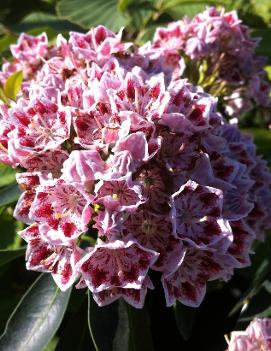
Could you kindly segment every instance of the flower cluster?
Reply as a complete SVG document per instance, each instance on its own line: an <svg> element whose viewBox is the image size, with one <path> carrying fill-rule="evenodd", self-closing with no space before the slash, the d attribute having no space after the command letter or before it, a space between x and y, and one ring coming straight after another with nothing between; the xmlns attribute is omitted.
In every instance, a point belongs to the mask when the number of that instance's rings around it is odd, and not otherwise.
<svg viewBox="0 0 271 351"><path fill-rule="evenodd" d="M182 74L190 79L190 81L203 86L205 90L216 96L220 97L223 111L230 117L238 118L244 113L252 110L254 106L259 107L268 112L271 106L271 101L269 96L270 88L264 69L266 62L265 58L256 55L255 50L260 40L251 37L249 28L242 23L235 11L226 13L211 7L191 19L185 18L179 21L171 23L165 28L158 28L154 36L153 43L147 43L141 50L156 62L158 57L167 63L167 67L174 71L175 77L179 78Z"/></svg>
<svg viewBox="0 0 271 351"><path fill-rule="evenodd" d="M71 32L68 41L59 34L56 45L49 47L45 34L36 38L22 33L17 44L10 47L15 60L5 64L0 76L3 84L14 71L23 70L24 79L20 94L9 106L1 103L0 138L1 142L0 157L2 162L24 170L16 176L22 192L13 215L28 225L19 235L28 243L26 257L28 269L51 273L61 290L66 290L77 281L77 288L89 288L99 306L106 305L121 297L135 307L142 307L148 289L154 289L149 273L153 270L160 272L167 305L172 305L176 299L189 306L197 307L204 299L207 281L219 279L229 280L234 269L250 265L251 244L255 238L262 239L264 231L270 223L270 190L271 176L264 161L256 155L255 146L250 137L241 133L236 126L228 124L216 110L217 99L183 79L177 79L166 61L160 60L160 73L150 56L145 56L131 44L121 41L121 32L116 35L101 25L84 34Z"/></svg>
<svg viewBox="0 0 271 351"><path fill-rule="evenodd" d="M271 319L267 318L260 319L256 317L250 324L245 331L232 332L227 351L271 351Z"/></svg>

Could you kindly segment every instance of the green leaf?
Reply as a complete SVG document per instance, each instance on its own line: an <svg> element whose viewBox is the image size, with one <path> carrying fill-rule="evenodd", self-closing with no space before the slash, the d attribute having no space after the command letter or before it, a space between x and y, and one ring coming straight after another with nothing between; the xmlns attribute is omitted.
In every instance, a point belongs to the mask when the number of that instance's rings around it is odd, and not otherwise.
<svg viewBox="0 0 271 351"><path fill-rule="evenodd" d="M0 207L3 206L9 205L10 204L16 202L21 194L21 192L17 184L12 184L0 190Z"/></svg>
<svg viewBox="0 0 271 351"><path fill-rule="evenodd" d="M270 298L270 293L266 288L264 283L261 288L257 295L253 297L251 301L246 305L244 307L242 310L238 320L238 325L242 324L241 323L249 321L255 318L269 317L271 313Z"/></svg>
<svg viewBox="0 0 271 351"><path fill-rule="evenodd" d="M271 163L271 134L270 130L255 128L247 128L243 130L250 134L254 137L254 142L256 143L257 149L257 153L263 155L265 159Z"/></svg>
<svg viewBox="0 0 271 351"><path fill-rule="evenodd" d="M2 266L19 257L25 254L25 247L23 247L18 249L12 250L0 250L0 266Z"/></svg>
<svg viewBox="0 0 271 351"><path fill-rule="evenodd" d="M261 263L257 271L254 276L254 278L246 291L236 304L229 314L229 316L231 316L237 312L243 305L247 305L254 296L256 296L262 287L263 282L265 281L267 276L270 274L271 270L271 262L269 258L265 258Z"/></svg>
<svg viewBox="0 0 271 351"><path fill-rule="evenodd" d="M149 316L147 311L146 306L142 309L136 309L131 306L126 304L128 314L130 338L129 344L130 346L129 351L150 351L154 350L152 340L150 329L150 323Z"/></svg>
<svg viewBox="0 0 271 351"><path fill-rule="evenodd" d="M14 169L9 166L3 165L5 164L0 164L0 187L13 183L15 180L15 175L16 173Z"/></svg>
<svg viewBox="0 0 271 351"><path fill-rule="evenodd" d="M90 338L87 319L88 304L86 291L84 294L83 300L71 314L70 308L72 304L73 296L80 294L82 292L74 289L69 303L68 310L70 316L61 332L59 336L59 341L56 348L56 351L70 350L75 351L95 351L94 346Z"/></svg>
<svg viewBox="0 0 271 351"><path fill-rule="evenodd" d="M58 343L59 339L58 337L54 336L43 350L44 351L55 351Z"/></svg>
<svg viewBox="0 0 271 351"><path fill-rule="evenodd" d="M269 25L271 20L271 4L270 0L260 0L262 1L256 0L250 0L252 5L253 13L255 13L262 18L267 25Z"/></svg>
<svg viewBox="0 0 271 351"><path fill-rule="evenodd" d="M177 301L174 307L174 311L177 327L183 339L187 341L190 338L194 323L195 322L196 310L195 308L188 307L184 305Z"/></svg>
<svg viewBox="0 0 271 351"><path fill-rule="evenodd" d="M56 332L63 318L69 299L71 289L65 293L60 291L54 282L50 274L41 274L34 283L28 290L19 303L11 315L8 321L4 332L0 339L0 349L7 351L41 351L50 341Z"/></svg>
<svg viewBox="0 0 271 351"><path fill-rule="evenodd" d="M153 349L152 340L150 330L150 322L148 313L146 307L142 309L135 309L122 300L117 301L107 306L99 307L93 299L90 291L88 293L88 321L90 333L96 351L152 351Z"/></svg>
<svg viewBox="0 0 271 351"><path fill-rule="evenodd" d="M118 302L115 302L107 306L99 307L93 299L91 292L88 291L88 324L90 332L91 337L96 351L112 351L113 349L114 337L117 329L118 321Z"/></svg>
<svg viewBox="0 0 271 351"><path fill-rule="evenodd" d="M9 46L17 41L17 36L8 34L7 34L2 37L1 36L0 43L0 51L1 53L5 51L9 50Z"/></svg>
<svg viewBox="0 0 271 351"><path fill-rule="evenodd" d="M24 226L22 222L18 221L16 221L13 217L13 210L11 207L3 208L2 206L1 210L0 219L0 249L7 250L12 250L19 249L21 246L22 239L21 237L17 235L17 232L24 229Z"/></svg>
<svg viewBox="0 0 271 351"><path fill-rule="evenodd" d="M52 31L53 30L56 34L60 32L67 32L72 30L76 30L80 29L80 28L65 20L59 18L55 15L47 13L39 12L33 12L25 17L24 17L20 23L12 26L12 30L18 32L27 32L35 30L38 28L48 28Z"/></svg>
<svg viewBox="0 0 271 351"><path fill-rule="evenodd" d="M9 106L9 101L2 88L0 86L0 100L2 100L5 104Z"/></svg>
<svg viewBox="0 0 271 351"><path fill-rule="evenodd" d="M271 48L270 44L271 28L265 28L261 29L257 29L252 32L253 36L253 37L260 38L261 38L261 40L258 47L256 48L256 52L258 55L262 55L267 57L268 59L268 63L271 64Z"/></svg>
<svg viewBox="0 0 271 351"><path fill-rule="evenodd" d="M118 10L118 2L115 0L76 0L78 1L70 0L61 0L57 5L57 12L60 18L68 20L88 30L91 26L104 25L114 31L118 31L121 27L126 25L127 20Z"/></svg>
<svg viewBox="0 0 271 351"><path fill-rule="evenodd" d="M15 101L18 94L21 88L21 86L23 79L23 75L22 71L17 71L19 72L16 72L10 76L9 77L6 82L3 89L6 96L7 97L10 99Z"/></svg>
<svg viewBox="0 0 271 351"><path fill-rule="evenodd" d="M161 11L168 13L173 19L180 19L184 16L187 16L191 18L201 12L205 10L207 6L220 6L224 7L228 5L226 0L222 1L207 0L163 0L161 6Z"/></svg>

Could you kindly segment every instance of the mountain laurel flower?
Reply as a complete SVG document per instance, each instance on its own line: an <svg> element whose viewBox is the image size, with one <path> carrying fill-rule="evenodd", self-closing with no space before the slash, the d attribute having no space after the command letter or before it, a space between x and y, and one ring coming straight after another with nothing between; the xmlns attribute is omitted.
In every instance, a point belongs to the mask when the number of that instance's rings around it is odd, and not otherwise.
<svg viewBox="0 0 271 351"><path fill-rule="evenodd" d="M232 116L247 108L247 96L253 97L257 104L268 105L267 92L264 75L260 75L262 62L253 54L256 45L234 12L226 13L210 8L192 20L184 19L157 30L153 42L140 47L122 40L122 30L117 34L102 26L90 29L86 34L74 32L66 39L59 35L56 44L48 46L46 34L35 37L21 33L17 43L11 46L12 58L10 63L4 63L0 77L1 85L16 71L23 71L22 87L14 101L0 103L0 161L20 170L17 181L22 192L14 211L14 217L27 225L19 234L27 242L26 269L50 273L61 290L66 290L75 283L76 288L88 288L99 306L107 305L120 298L137 308L143 308L147 290L155 288L151 279L160 276L165 295L165 304L170 307L177 300L190 307L198 307L204 299L208 282L219 279L226 281L233 275L234 269L249 266L253 240L264 240L264 230L271 227L271 176L265 161L257 154L252 138L240 131L237 125L228 122L217 109L219 86L209 86L204 79L204 60L210 56L213 71L223 81L236 87L228 96L226 111ZM201 61L202 83L185 76L185 62L188 58L193 62ZM257 330L265 328L259 324L253 335L258 338ZM247 340L237 339L240 345L247 345ZM250 88L243 90L244 77Z"/></svg>
<svg viewBox="0 0 271 351"><path fill-rule="evenodd" d="M228 349L225 351L254 351L258 350L265 351L269 351L271 348L271 319L267 318L255 318L249 325L245 331L235 331L231 333L230 341L229 339L228 344Z"/></svg>
<svg viewBox="0 0 271 351"><path fill-rule="evenodd" d="M269 111L268 122L270 122L270 109L271 105L270 92L270 85L265 71L266 59L257 55L256 50L259 40L251 36L251 31L238 17L236 11L227 12L223 9L220 10L210 6L203 12L190 19L185 17L181 20L171 23L166 27L157 28L152 41L146 44L141 48L140 53L149 57L150 67L160 61L166 61L174 55L175 61L171 60L171 73L175 79L186 77L196 84L202 85L205 90L219 97L225 113L228 118L240 118L255 107L260 108L264 111ZM184 68L180 71L180 60L185 57ZM187 63L188 69L184 69ZM162 64L161 70L165 69Z"/></svg>

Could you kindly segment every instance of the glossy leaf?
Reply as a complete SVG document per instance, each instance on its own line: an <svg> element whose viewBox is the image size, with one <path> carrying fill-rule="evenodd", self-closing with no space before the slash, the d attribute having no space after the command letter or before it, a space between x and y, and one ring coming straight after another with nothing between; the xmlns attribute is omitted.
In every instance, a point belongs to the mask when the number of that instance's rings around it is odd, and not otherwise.
<svg viewBox="0 0 271 351"><path fill-rule="evenodd" d="M24 227L23 223L19 221L14 220L12 213L12 209L11 207L3 208L2 206L1 210L0 219L0 249L7 250L12 250L19 249L21 245L22 240L20 236L17 235L18 231L22 230Z"/></svg>
<svg viewBox="0 0 271 351"><path fill-rule="evenodd" d="M150 322L148 312L146 306L142 309L136 309L126 303L127 312L128 310L129 330L129 334L130 338L129 343L130 346L129 351L150 351L154 350L152 343L152 339L150 329Z"/></svg>
<svg viewBox="0 0 271 351"><path fill-rule="evenodd" d="M249 287L231 311L229 316L231 316L235 313L244 305L248 304L251 299L259 292L261 288L263 283L271 272L271 264L270 260L266 258L262 262L259 268L255 274L254 278L251 283Z"/></svg>
<svg viewBox="0 0 271 351"><path fill-rule="evenodd" d="M257 38L261 38L260 44L256 50L257 54L260 55L266 56L268 59L268 63L271 64L271 49L270 42L271 28L264 28L262 29L257 29L253 31L253 36Z"/></svg>
<svg viewBox="0 0 271 351"><path fill-rule="evenodd" d="M89 334L87 318L88 304L87 298L87 294L84 292L83 301L75 309L71 309L73 302L73 298L81 293L80 289L79 291L74 289L70 301L68 308L69 318L66 323L59 336L59 341L56 347L56 351L70 350L75 351L84 351L86 350L91 351L95 351L95 349Z"/></svg>
<svg viewBox="0 0 271 351"><path fill-rule="evenodd" d="M4 332L0 339L0 349L7 351L41 351L50 341L56 332L62 320L69 300L70 290L64 293L60 291L49 274L41 274L25 294L22 299L13 312L8 321Z"/></svg>
<svg viewBox="0 0 271 351"><path fill-rule="evenodd" d="M187 16L191 18L196 15L200 12L204 11L207 6L227 6L227 1L223 1L201 0L163 0L161 6L161 11L164 12L168 13L173 19L177 20L184 16Z"/></svg>
<svg viewBox="0 0 271 351"><path fill-rule="evenodd" d="M55 15L47 13L37 12L33 12L22 19L20 23L13 26L12 25L12 29L17 32L27 32L35 30L43 27L48 28L52 31L53 30L56 34L60 32L67 32L71 30L76 30L80 29L80 28L65 20L60 19Z"/></svg>
<svg viewBox="0 0 271 351"><path fill-rule="evenodd" d="M0 190L0 207L3 206L8 205L17 201L21 193L21 192L17 184L12 184Z"/></svg>
<svg viewBox="0 0 271 351"><path fill-rule="evenodd" d="M256 143L257 149L258 154L262 154L266 160L271 161L271 135L270 130L261 129L257 128L248 128L250 129L245 129L245 131L254 136L254 142Z"/></svg>
<svg viewBox="0 0 271 351"><path fill-rule="evenodd" d="M25 247L20 248L15 250L0 250L0 266L4 265L17 258L25 254Z"/></svg>
<svg viewBox="0 0 271 351"><path fill-rule="evenodd" d="M117 329L118 321L118 302L115 302L107 306L99 307L93 299L91 294L92 293L88 292L88 323L91 336L96 351L112 351L113 348L114 338Z"/></svg>
<svg viewBox="0 0 271 351"><path fill-rule="evenodd" d="M66 19L88 30L91 26L104 25L114 31L118 31L121 27L126 25L127 20L118 10L118 5L116 0L76 0L78 1L70 0L61 0L57 6L57 11L60 18Z"/></svg>
<svg viewBox="0 0 271 351"><path fill-rule="evenodd" d="M4 91L0 86L0 100L4 102L5 104L9 106L9 101L6 95L5 95Z"/></svg>
<svg viewBox="0 0 271 351"><path fill-rule="evenodd" d="M23 75L22 71L18 71L11 75L10 75L5 84L3 89L6 96L7 97L12 100L16 100L16 98L21 88L21 86L23 79Z"/></svg>
<svg viewBox="0 0 271 351"><path fill-rule="evenodd" d="M260 0L262 1L255 0L251 0L251 4L253 8L253 12L260 16L267 25L270 23L271 19L271 4L270 0Z"/></svg>
<svg viewBox="0 0 271 351"><path fill-rule="evenodd" d="M119 300L107 306L99 307L93 299L90 292L88 292L88 299L89 303L88 308L88 320L90 333L96 351L152 351L153 349L152 340L150 330L150 322L146 306L142 309L136 309L127 304L123 300Z"/></svg>
<svg viewBox="0 0 271 351"><path fill-rule="evenodd" d="M13 183L15 180L15 175L16 173L14 169L10 167L3 164L0 164L0 187Z"/></svg>
<svg viewBox="0 0 271 351"><path fill-rule="evenodd" d="M174 312L177 326L178 330L183 338L185 339L183 340L187 340L190 338L193 327L195 321L196 313L196 309L194 308L188 307L184 305L177 301L174 307Z"/></svg>
<svg viewBox="0 0 271 351"><path fill-rule="evenodd" d="M270 294L265 287L265 284L263 284L262 287L256 296L254 296L242 310L240 316L238 320L238 326L245 322L253 320L255 318L270 317L271 315L271 303Z"/></svg>

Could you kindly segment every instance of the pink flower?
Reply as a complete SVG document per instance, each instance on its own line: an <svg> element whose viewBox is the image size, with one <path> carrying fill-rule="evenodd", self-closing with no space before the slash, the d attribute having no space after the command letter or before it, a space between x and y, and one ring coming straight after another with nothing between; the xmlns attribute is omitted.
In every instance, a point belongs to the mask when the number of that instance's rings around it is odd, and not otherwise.
<svg viewBox="0 0 271 351"><path fill-rule="evenodd" d="M157 259L159 254L155 251L144 248L132 240L126 243L117 240L112 243L104 244L99 244L89 253L84 256L78 264L78 270L82 275L88 287L92 292L97 293L116 287L128 289L141 289L144 280L149 269Z"/></svg>
<svg viewBox="0 0 271 351"><path fill-rule="evenodd" d="M72 32L67 40L59 34L56 45L48 44L45 36L32 37L22 33L17 45L12 46L13 61L3 64L0 81L3 85L12 73L21 69L24 77L21 90L16 100L0 104L0 161L24 171L16 177L22 192L13 215L28 225L19 235L27 242L27 268L51 273L61 290L66 290L79 278L77 288L90 288L96 302L102 306L121 298L137 308L143 307L147 289L154 288L147 274L150 269L161 272L167 305L172 305L176 299L190 306L199 306L204 297L207 281L231 278L234 268L249 266L251 249L254 238L263 239L264 230L271 224L271 176L265 162L257 156L255 145L250 137L240 132L236 125L227 123L217 109L217 105L232 111L233 115L246 107L244 101L260 104L269 107L268 89L263 72L264 61L253 54L257 43L250 38L247 28L241 24L235 12L226 13L210 8L190 20L186 18L156 31L154 42L138 48L121 40L122 30L117 35L101 25L91 29L87 34Z"/></svg>
<svg viewBox="0 0 271 351"><path fill-rule="evenodd" d="M67 160L69 156L68 152L61 149L55 149L42 152L21 160L21 166L25 168L31 172L39 171L43 174L51 173L53 176L58 177L61 175L61 169L63 164L65 160Z"/></svg>
<svg viewBox="0 0 271 351"><path fill-rule="evenodd" d="M27 158L47 150L56 149L65 141L69 138L70 120L69 113L57 105L48 100L37 100L33 101L23 101L15 107L10 110L10 117L16 128L10 132L8 146L12 159L16 160L19 163L23 161Z"/></svg>
<svg viewBox="0 0 271 351"><path fill-rule="evenodd" d="M69 41L70 47L73 53L80 59L94 60L99 63L105 63L111 56L113 54L125 51L131 44L125 44L121 42L122 30L116 35L105 27L103 26L99 26L91 29L88 33L84 34L79 33L75 32L71 32Z"/></svg>
<svg viewBox="0 0 271 351"><path fill-rule="evenodd" d="M35 62L46 55L48 51L48 41L46 33L43 33L36 37L29 35L25 33L22 33L19 38L17 44L12 44L10 47L11 52L14 57L20 61L25 62Z"/></svg>
<svg viewBox="0 0 271 351"><path fill-rule="evenodd" d="M206 292L206 284L208 280L222 279L227 280L228 276L231 275L236 263L234 259L230 255L201 250L191 247L186 250L175 270L170 273L163 274L162 279L166 300L167 306L171 306L177 300L188 306L197 307L201 304Z"/></svg>
<svg viewBox="0 0 271 351"><path fill-rule="evenodd" d="M176 234L181 238L200 247L218 250L222 253L226 251L232 242L233 238L229 223L222 218L222 203L223 205L222 191L218 189L199 185L193 181L189 181L181 187L180 190L172 195L172 221Z"/></svg>
<svg viewBox="0 0 271 351"><path fill-rule="evenodd" d="M260 350L267 351L271 349L271 320L268 318L259 319L261 318L255 318L249 325L245 331L235 331L231 333L231 338L228 347L227 351L253 351Z"/></svg>
<svg viewBox="0 0 271 351"><path fill-rule="evenodd" d="M36 194L30 210L30 218L39 223L48 225L48 237L53 239L51 241L58 240L65 242L72 240L78 237L81 233L86 231L88 223L91 217L91 210L90 206L93 196L86 193L79 184L74 185L67 183L63 180L58 180L48 181L48 184L41 185L36 188Z"/></svg>
<svg viewBox="0 0 271 351"><path fill-rule="evenodd" d="M101 180L97 185L95 191L97 195L96 196L95 202L99 204L103 204L105 207L112 208L119 211L127 209L132 210L137 208L144 201L141 195L141 190L139 185L132 181L130 175L126 175L128 176L116 179Z"/></svg>
<svg viewBox="0 0 271 351"><path fill-rule="evenodd" d="M17 174L16 178L19 185L23 192L19 198L15 208L13 214L16 219L21 221L27 224L33 223L33 221L30 217L30 209L35 197L37 187L40 183L42 179L40 172L33 173L35 172L26 172Z"/></svg>
<svg viewBox="0 0 271 351"><path fill-rule="evenodd" d="M251 252L252 243L255 238L255 235L252 229L246 224L244 220L237 221L231 221L230 224L233 234L233 241L229 247L228 252L240 263L240 267L245 267L251 264L250 258L249 256Z"/></svg>
<svg viewBox="0 0 271 351"><path fill-rule="evenodd" d="M102 292L93 293L93 297L96 302L99 306L105 306L115 301L120 298L123 298L125 302L136 308L143 308L147 291L147 289L155 289L149 277L147 275L144 280L140 289L124 288L117 287L101 291Z"/></svg>
<svg viewBox="0 0 271 351"><path fill-rule="evenodd" d="M19 233L22 238L28 242L26 254L26 265L27 269L37 271L51 273L54 280L58 286L62 291L66 291L75 281L79 275L76 269L75 270L76 265L81 258L82 250L74 244L68 247L53 245L44 240L40 232L39 226L35 223Z"/></svg>
<svg viewBox="0 0 271 351"><path fill-rule="evenodd" d="M134 214L131 214L123 224L123 232L134 238L144 247L159 252L159 258L151 268L163 272L171 272L177 265L183 255L183 246L181 240L174 236L171 222L168 215L156 215L146 209L144 209Z"/></svg>
<svg viewBox="0 0 271 351"><path fill-rule="evenodd" d="M106 168L106 163L102 160L98 151L94 150L76 150L71 152L68 159L64 162L62 171L63 173L63 178L67 180L67 182L73 183L71 182L83 183L86 188L91 190L94 185L94 180L100 179L99 175L104 172Z"/></svg>

